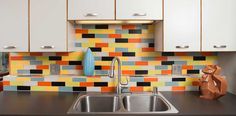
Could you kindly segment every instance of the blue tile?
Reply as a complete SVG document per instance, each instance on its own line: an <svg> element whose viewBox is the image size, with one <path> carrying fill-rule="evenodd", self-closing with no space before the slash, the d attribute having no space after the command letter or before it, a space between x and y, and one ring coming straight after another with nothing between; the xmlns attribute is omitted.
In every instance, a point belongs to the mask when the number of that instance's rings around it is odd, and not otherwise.
<svg viewBox="0 0 236 116"><path fill-rule="evenodd" d="M130 77L130 82L144 82L144 78L136 77Z"/></svg>
<svg viewBox="0 0 236 116"><path fill-rule="evenodd" d="M17 70L17 74L30 74L30 70Z"/></svg>
<svg viewBox="0 0 236 116"><path fill-rule="evenodd" d="M64 92L72 92L73 91L72 87L59 87L59 91Z"/></svg>
<svg viewBox="0 0 236 116"><path fill-rule="evenodd" d="M97 75L108 75L108 72L110 71L100 70L96 70L95 73Z"/></svg>
<svg viewBox="0 0 236 116"><path fill-rule="evenodd" d="M179 65L186 65L187 63L187 61L174 61L174 64Z"/></svg>
<svg viewBox="0 0 236 116"><path fill-rule="evenodd" d="M144 43L154 43L154 39L153 38L151 39L141 39L141 42Z"/></svg>
<svg viewBox="0 0 236 116"><path fill-rule="evenodd" d="M122 61L122 65L135 65L135 62L131 61Z"/></svg>
<svg viewBox="0 0 236 116"><path fill-rule="evenodd" d="M4 91L17 91L17 87L15 86L5 86L3 87Z"/></svg>
<svg viewBox="0 0 236 116"><path fill-rule="evenodd" d="M95 38L108 38L108 35L106 34L95 34Z"/></svg>
<svg viewBox="0 0 236 116"><path fill-rule="evenodd" d="M69 66L62 66L62 70L72 70L76 69L76 66L71 66L67 65Z"/></svg>
<svg viewBox="0 0 236 116"><path fill-rule="evenodd" d="M31 81L44 81L44 78L31 78Z"/></svg>
<svg viewBox="0 0 236 116"><path fill-rule="evenodd" d="M141 57L141 60L144 61L155 61L156 59L156 57Z"/></svg>
<svg viewBox="0 0 236 116"><path fill-rule="evenodd" d="M75 43L75 47L82 47L81 43Z"/></svg>
<svg viewBox="0 0 236 116"><path fill-rule="evenodd" d="M94 59L96 61L101 61L101 57L99 57L95 56Z"/></svg>
<svg viewBox="0 0 236 116"><path fill-rule="evenodd" d="M36 57L32 56L23 56L23 60L36 60Z"/></svg>
<svg viewBox="0 0 236 116"><path fill-rule="evenodd" d="M42 63L42 61L31 60L30 63L30 65L41 65Z"/></svg>
<svg viewBox="0 0 236 116"><path fill-rule="evenodd" d="M167 82L166 81L165 86L178 86L178 82Z"/></svg>
<svg viewBox="0 0 236 116"><path fill-rule="evenodd" d="M168 66L166 65L163 65L159 66L155 66L155 69L158 70L167 70L168 68Z"/></svg>
<svg viewBox="0 0 236 116"><path fill-rule="evenodd" d="M73 78L72 81L75 82L86 82L87 79L85 78Z"/></svg>
<svg viewBox="0 0 236 116"><path fill-rule="evenodd" d="M130 32L127 30L116 30L116 34L128 34Z"/></svg>
<svg viewBox="0 0 236 116"><path fill-rule="evenodd" d="M115 52L128 52L128 48L115 48Z"/></svg>
<svg viewBox="0 0 236 116"><path fill-rule="evenodd" d="M95 25L82 25L82 28L85 29L95 29Z"/></svg>
<svg viewBox="0 0 236 116"><path fill-rule="evenodd" d="M195 64L194 69L202 69L206 67L203 65L196 65Z"/></svg>

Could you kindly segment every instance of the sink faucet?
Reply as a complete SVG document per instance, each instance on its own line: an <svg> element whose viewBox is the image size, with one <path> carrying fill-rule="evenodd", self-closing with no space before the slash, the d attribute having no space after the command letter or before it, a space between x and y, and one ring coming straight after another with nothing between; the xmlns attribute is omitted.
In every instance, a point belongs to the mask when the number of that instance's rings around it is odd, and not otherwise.
<svg viewBox="0 0 236 116"><path fill-rule="evenodd" d="M117 60L118 66L118 77L117 75L118 80L116 90L116 92L119 96L122 92L121 91L121 86L123 85L127 85L128 84L128 80L126 76L126 83L122 83L121 80L121 62L119 58L117 57L113 58L113 59L111 63L111 68L109 73L109 77L111 78L115 78L115 64Z"/></svg>

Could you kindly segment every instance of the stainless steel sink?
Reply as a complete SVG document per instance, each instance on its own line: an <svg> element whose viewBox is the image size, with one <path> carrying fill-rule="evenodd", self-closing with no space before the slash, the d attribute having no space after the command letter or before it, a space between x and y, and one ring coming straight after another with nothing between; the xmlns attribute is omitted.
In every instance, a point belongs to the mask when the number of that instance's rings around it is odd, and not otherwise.
<svg viewBox="0 0 236 116"><path fill-rule="evenodd" d="M94 94L88 93L90 94L80 94L78 98L71 107L68 112L70 114L95 114L93 113L100 114L135 114L135 113L139 114L160 113L178 113L178 111L169 101L164 98L161 93L156 94L158 95L148 94L123 94L119 96L114 94L100 94L98 93Z"/></svg>
<svg viewBox="0 0 236 116"><path fill-rule="evenodd" d="M76 101L73 106L71 111L76 113L77 112L115 112L120 109L119 99L118 96L112 95L81 95Z"/></svg>
<svg viewBox="0 0 236 116"><path fill-rule="evenodd" d="M155 95L127 95L129 96L125 96L123 99L124 106L127 111L132 112L151 112L166 111L170 110L170 106L159 96Z"/></svg>

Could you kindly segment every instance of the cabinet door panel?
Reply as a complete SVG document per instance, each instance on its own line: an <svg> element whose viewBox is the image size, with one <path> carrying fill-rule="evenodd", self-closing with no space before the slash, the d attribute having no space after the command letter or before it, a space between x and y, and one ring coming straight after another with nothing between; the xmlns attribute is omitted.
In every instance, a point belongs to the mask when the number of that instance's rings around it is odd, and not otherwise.
<svg viewBox="0 0 236 116"><path fill-rule="evenodd" d="M202 10L203 18L203 24L202 43L202 50L205 51L236 51L236 4L236 0L203 0L203 12Z"/></svg>
<svg viewBox="0 0 236 116"><path fill-rule="evenodd" d="M165 0L164 7L164 51L200 51L200 0Z"/></svg>
<svg viewBox="0 0 236 116"><path fill-rule="evenodd" d="M115 5L114 0L68 0L68 20L114 20L115 14Z"/></svg>
<svg viewBox="0 0 236 116"><path fill-rule="evenodd" d="M3 52L27 52L28 50L28 0L0 0L0 17L1 15L0 22L0 51Z"/></svg>
<svg viewBox="0 0 236 116"><path fill-rule="evenodd" d="M30 0L30 51L33 52L60 52L67 51L67 41L66 39L67 37L66 32L67 34L66 17L66 0Z"/></svg>
<svg viewBox="0 0 236 116"><path fill-rule="evenodd" d="M124 20L127 19L127 20L132 19L136 19L157 20L162 20L162 9L163 3L162 5L162 0L116 0L116 19L120 20Z"/></svg>

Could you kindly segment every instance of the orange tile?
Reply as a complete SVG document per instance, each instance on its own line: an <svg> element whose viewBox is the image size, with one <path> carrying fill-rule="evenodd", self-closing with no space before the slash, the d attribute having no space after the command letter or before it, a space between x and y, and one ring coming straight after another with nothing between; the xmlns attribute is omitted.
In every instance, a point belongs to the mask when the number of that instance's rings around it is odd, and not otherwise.
<svg viewBox="0 0 236 116"><path fill-rule="evenodd" d="M199 81L193 81L192 84L192 86L199 86L200 85Z"/></svg>
<svg viewBox="0 0 236 116"><path fill-rule="evenodd" d="M139 38L135 39L128 39L128 43L141 43L141 39Z"/></svg>
<svg viewBox="0 0 236 116"><path fill-rule="evenodd" d="M173 86L172 89L172 91L185 91L185 87L183 86Z"/></svg>
<svg viewBox="0 0 236 116"><path fill-rule="evenodd" d="M49 66L47 65L37 65L36 68L39 69L49 69Z"/></svg>
<svg viewBox="0 0 236 116"><path fill-rule="evenodd" d="M148 62L142 61L139 61L135 62L135 65L148 65Z"/></svg>
<svg viewBox="0 0 236 116"><path fill-rule="evenodd" d="M43 54L44 53L33 52L29 54L31 55L29 56L42 56Z"/></svg>
<svg viewBox="0 0 236 116"><path fill-rule="evenodd" d="M22 60L24 58L21 56L12 56L11 55L10 60Z"/></svg>
<svg viewBox="0 0 236 116"><path fill-rule="evenodd" d="M131 70L123 70L122 73L124 75L135 75L135 71Z"/></svg>
<svg viewBox="0 0 236 116"><path fill-rule="evenodd" d="M59 52L55 54L58 56L69 56L69 53L67 52Z"/></svg>
<svg viewBox="0 0 236 116"><path fill-rule="evenodd" d="M76 66L76 70L83 70L83 66Z"/></svg>
<svg viewBox="0 0 236 116"><path fill-rule="evenodd" d="M156 60L161 61L166 61L167 59L168 58L164 56L163 56L156 57Z"/></svg>
<svg viewBox="0 0 236 116"><path fill-rule="evenodd" d="M56 61L56 64L63 65L69 65L69 62L67 61Z"/></svg>
<svg viewBox="0 0 236 116"><path fill-rule="evenodd" d="M183 64L182 69L191 70L193 69L193 66L189 65L184 65Z"/></svg>
<svg viewBox="0 0 236 116"><path fill-rule="evenodd" d="M131 25L122 25L122 29L135 29L135 25L129 24Z"/></svg>
<svg viewBox="0 0 236 116"><path fill-rule="evenodd" d="M187 53L181 52L176 52L175 55L178 56L187 56Z"/></svg>
<svg viewBox="0 0 236 116"><path fill-rule="evenodd" d="M121 34L109 34L108 37L111 38L121 38Z"/></svg>
<svg viewBox="0 0 236 116"><path fill-rule="evenodd" d="M115 91L115 87L101 87L101 92L114 92Z"/></svg>
<svg viewBox="0 0 236 116"><path fill-rule="evenodd" d="M38 86L51 86L51 82L38 82Z"/></svg>
<svg viewBox="0 0 236 116"><path fill-rule="evenodd" d="M109 52L109 56L122 56L122 52Z"/></svg>
<svg viewBox="0 0 236 116"><path fill-rule="evenodd" d="M3 81L3 86L9 86L10 84L10 82L8 81Z"/></svg>
<svg viewBox="0 0 236 116"><path fill-rule="evenodd" d="M142 48L142 52L154 52L155 51L153 47L149 48Z"/></svg>
<svg viewBox="0 0 236 116"><path fill-rule="evenodd" d="M78 33L87 34L88 32L88 30L86 29L76 29L75 32Z"/></svg>
<svg viewBox="0 0 236 116"><path fill-rule="evenodd" d="M143 92L143 87L130 87L130 92Z"/></svg>
<svg viewBox="0 0 236 116"><path fill-rule="evenodd" d="M160 71L163 73L160 73L164 75L168 75L172 74L172 71L171 70L164 70Z"/></svg>
<svg viewBox="0 0 236 116"><path fill-rule="evenodd" d="M89 87L94 86L94 83L92 82L80 82L80 86L85 87Z"/></svg>
<svg viewBox="0 0 236 116"><path fill-rule="evenodd" d="M159 80L156 78L144 78L144 82L157 82Z"/></svg>
<svg viewBox="0 0 236 116"><path fill-rule="evenodd" d="M108 47L108 43L96 43L95 46L98 47Z"/></svg>
<svg viewBox="0 0 236 116"><path fill-rule="evenodd" d="M204 52L202 53L201 54L201 55L206 56L213 56L214 54L210 52Z"/></svg>
<svg viewBox="0 0 236 116"><path fill-rule="evenodd" d="M110 70L110 66L102 66L102 70Z"/></svg>

